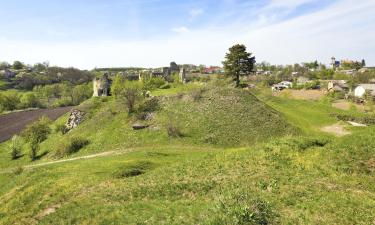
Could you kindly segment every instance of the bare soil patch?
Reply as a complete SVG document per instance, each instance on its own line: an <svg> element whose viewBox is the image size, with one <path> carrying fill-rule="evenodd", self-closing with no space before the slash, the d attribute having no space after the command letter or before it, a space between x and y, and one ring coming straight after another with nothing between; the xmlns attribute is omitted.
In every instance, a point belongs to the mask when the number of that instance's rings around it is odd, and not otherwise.
<svg viewBox="0 0 375 225"><path fill-rule="evenodd" d="M357 110L362 112L365 111L365 107L364 105L360 105L358 104L352 103L346 100L338 100L333 103L332 104L333 107L343 110L351 110L349 109L353 106L352 105L356 107Z"/></svg>
<svg viewBox="0 0 375 225"><path fill-rule="evenodd" d="M27 111L16 112L2 115L0 115L0 142L7 140L13 136L13 135L18 134L29 124L36 121L42 116L46 116L52 120L54 120L61 116L72 109L72 107L60 107L62 108L48 109L43 109Z"/></svg>
<svg viewBox="0 0 375 225"><path fill-rule="evenodd" d="M330 125L322 128L322 131L333 134L334 135L338 137L340 137L351 134L351 132L344 129L346 128L341 124L339 123L335 123L337 124Z"/></svg>
<svg viewBox="0 0 375 225"><path fill-rule="evenodd" d="M303 100L319 100L327 93L323 90L292 90L288 89L290 90L284 90L280 92L276 92L275 91L274 96L284 96L289 97L294 99Z"/></svg>

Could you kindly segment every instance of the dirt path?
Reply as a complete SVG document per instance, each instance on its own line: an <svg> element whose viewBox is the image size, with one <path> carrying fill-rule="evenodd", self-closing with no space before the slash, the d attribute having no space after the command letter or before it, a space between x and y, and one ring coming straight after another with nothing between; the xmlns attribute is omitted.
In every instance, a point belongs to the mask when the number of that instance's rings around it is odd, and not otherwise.
<svg viewBox="0 0 375 225"><path fill-rule="evenodd" d="M80 160L87 159L102 157L112 155L120 155L128 153L134 150L135 149L125 149L127 150L115 151L111 151L95 154L78 157L60 160L53 161L35 164L22 166L23 169L29 169L46 166L49 165L62 163L67 162ZM10 168L6 169L0 170L0 174L4 174L13 172L16 168Z"/></svg>
<svg viewBox="0 0 375 225"><path fill-rule="evenodd" d="M37 120L42 116L46 116L53 120L54 120L61 116L72 109L72 107L60 107L62 108L48 109L43 109L27 111L23 111L0 115L0 142L6 141L14 135L19 133L29 124Z"/></svg>
<svg viewBox="0 0 375 225"><path fill-rule="evenodd" d="M330 125L322 128L322 131L333 134L334 135L338 137L340 137L351 134L351 132L346 130L345 129L343 125L339 123L335 123L337 124Z"/></svg>

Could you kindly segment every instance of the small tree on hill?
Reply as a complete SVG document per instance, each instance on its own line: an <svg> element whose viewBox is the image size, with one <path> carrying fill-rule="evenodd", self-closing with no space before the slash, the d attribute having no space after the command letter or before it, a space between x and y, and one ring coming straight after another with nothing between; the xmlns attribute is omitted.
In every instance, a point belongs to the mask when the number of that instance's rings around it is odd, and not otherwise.
<svg viewBox="0 0 375 225"><path fill-rule="evenodd" d="M21 144L20 139L18 135L14 135L11 140L10 146L11 150L11 156L12 160L18 159L21 155Z"/></svg>
<svg viewBox="0 0 375 225"><path fill-rule="evenodd" d="M233 77L233 78L236 83L236 87L238 87L240 83L240 76L249 75L252 71L253 73L253 68L256 61L255 60L255 56L251 57L252 54L247 52L246 49L245 45L242 45L238 44L233 46L229 49L229 53L226 54L225 61L223 62L224 68L226 75Z"/></svg>
<svg viewBox="0 0 375 225"><path fill-rule="evenodd" d="M22 133L22 135L29 144L31 149L30 154L30 158L34 161L37 157L37 152L39 148L40 143L47 139L48 135L52 132L49 126L50 121L47 117L43 117L39 119L39 120L32 124L26 127L26 128Z"/></svg>

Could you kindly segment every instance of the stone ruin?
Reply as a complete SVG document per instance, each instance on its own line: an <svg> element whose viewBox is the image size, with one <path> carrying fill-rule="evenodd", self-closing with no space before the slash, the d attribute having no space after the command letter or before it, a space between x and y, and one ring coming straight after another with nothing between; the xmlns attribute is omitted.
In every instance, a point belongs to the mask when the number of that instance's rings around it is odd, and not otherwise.
<svg viewBox="0 0 375 225"><path fill-rule="evenodd" d="M182 83L186 83L186 69L182 67L180 70L179 77L179 78Z"/></svg>
<svg viewBox="0 0 375 225"><path fill-rule="evenodd" d="M70 113L70 115L68 119L66 125L65 123L66 128L66 132L67 132L73 129L79 125L83 120L83 118L85 114L84 112L76 109L72 109Z"/></svg>
<svg viewBox="0 0 375 225"><path fill-rule="evenodd" d="M94 97L105 96L109 96L110 94L110 81L108 78L108 73L105 73L102 77L98 78L94 78L93 83L93 95Z"/></svg>

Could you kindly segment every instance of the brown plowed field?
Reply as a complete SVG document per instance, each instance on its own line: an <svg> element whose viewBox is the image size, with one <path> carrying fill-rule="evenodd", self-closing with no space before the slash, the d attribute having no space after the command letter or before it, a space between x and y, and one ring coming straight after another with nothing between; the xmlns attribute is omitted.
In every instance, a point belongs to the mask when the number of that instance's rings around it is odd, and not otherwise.
<svg viewBox="0 0 375 225"><path fill-rule="evenodd" d="M52 120L54 120L61 116L72 109L72 107L61 107L63 108L49 109L43 109L27 111L16 112L3 115L0 115L0 142L7 140L15 134L19 133L29 124L37 120L42 116L46 116Z"/></svg>

